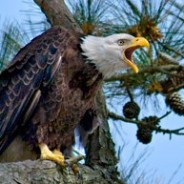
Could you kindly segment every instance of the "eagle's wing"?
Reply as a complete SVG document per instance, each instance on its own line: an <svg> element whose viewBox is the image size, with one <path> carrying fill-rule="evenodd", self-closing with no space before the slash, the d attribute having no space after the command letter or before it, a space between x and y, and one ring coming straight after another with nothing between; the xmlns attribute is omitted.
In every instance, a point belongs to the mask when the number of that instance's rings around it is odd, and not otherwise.
<svg viewBox="0 0 184 184"><path fill-rule="evenodd" d="M51 28L50 30L32 40L29 44L19 51L20 52L16 55L8 69L3 72L0 76L0 153L2 150L10 140L14 133L21 127L25 120L29 117L36 107L38 102L41 95L41 90L51 82L61 65L63 53L64 53L66 42L65 38L62 34L66 35L66 30L62 32L61 28ZM63 46L61 49L61 45Z"/></svg>

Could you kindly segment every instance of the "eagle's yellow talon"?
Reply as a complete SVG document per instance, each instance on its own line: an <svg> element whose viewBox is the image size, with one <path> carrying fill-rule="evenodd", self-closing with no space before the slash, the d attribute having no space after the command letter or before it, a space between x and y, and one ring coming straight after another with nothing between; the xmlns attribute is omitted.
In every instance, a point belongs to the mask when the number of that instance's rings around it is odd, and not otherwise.
<svg viewBox="0 0 184 184"><path fill-rule="evenodd" d="M64 157L61 151L60 151L56 149L54 150L53 151L54 154L60 156L63 160L64 158Z"/></svg>
<svg viewBox="0 0 184 184"><path fill-rule="evenodd" d="M58 150L54 150L53 152L50 150L46 144L39 144L39 146L41 153L41 159L46 160L50 160L58 164L62 167L65 167L65 162L63 154Z"/></svg>

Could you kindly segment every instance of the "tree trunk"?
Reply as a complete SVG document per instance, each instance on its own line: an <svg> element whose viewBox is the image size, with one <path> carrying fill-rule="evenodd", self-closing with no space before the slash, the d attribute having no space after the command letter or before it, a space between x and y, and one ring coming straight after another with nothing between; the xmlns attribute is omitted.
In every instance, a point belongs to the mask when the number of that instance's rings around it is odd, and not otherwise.
<svg viewBox="0 0 184 184"><path fill-rule="evenodd" d="M107 115L105 103L105 99L100 91L97 97L97 108L101 115L103 121L103 125L98 128L93 135L90 136L86 149L86 164L84 165L79 164L79 173L75 175L70 167L62 169L57 165L50 161L43 161L39 160L33 161L29 160L21 162L13 163L6 163L0 164L0 183L13 184L38 184L43 183L56 184L60 184L67 183L65 184L82 183L98 183L102 184L111 183L115 184L118 183L123 183L118 179L119 175L116 167L117 161L116 156L115 158L114 144L112 141L107 120ZM81 31L79 27L74 20L71 14L67 8L63 0L34 0L40 7L43 12L46 16L51 25L60 25L69 29L74 29L78 31Z"/></svg>

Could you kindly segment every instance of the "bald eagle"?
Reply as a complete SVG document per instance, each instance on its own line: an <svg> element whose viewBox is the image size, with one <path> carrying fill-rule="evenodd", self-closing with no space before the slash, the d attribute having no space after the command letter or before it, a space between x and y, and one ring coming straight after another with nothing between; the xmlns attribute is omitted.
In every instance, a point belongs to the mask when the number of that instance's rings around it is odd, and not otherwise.
<svg viewBox="0 0 184 184"><path fill-rule="evenodd" d="M102 81L112 75L117 71L130 67L136 72L138 72L138 68L131 58L134 50L141 47L149 47L149 43L145 38L139 37L134 37L128 34L115 34L107 37L85 36L73 31L67 30L61 27L53 27L33 40L18 52L8 67L0 76L0 161L13 161L25 159L36 158L40 155L42 159L47 159L52 160L61 165L64 165L63 153L70 149L74 142L74 129L79 128L81 135L81 141L100 124L100 119L95 108L95 97ZM22 154L30 149L31 154L27 154L27 158ZM19 146L21 141L24 146ZM15 147L18 151L14 151Z"/></svg>

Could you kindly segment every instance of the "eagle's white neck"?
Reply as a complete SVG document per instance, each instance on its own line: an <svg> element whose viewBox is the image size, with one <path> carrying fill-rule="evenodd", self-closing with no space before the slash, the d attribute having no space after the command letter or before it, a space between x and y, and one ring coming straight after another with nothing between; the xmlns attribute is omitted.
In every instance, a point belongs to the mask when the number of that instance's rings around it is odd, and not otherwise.
<svg viewBox="0 0 184 184"><path fill-rule="evenodd" d="M84 55L90 60L88 61L94 63L99 71L100 72L103 74L104 78L108 78L114 74L116 72L124 67L122 62L118 62L117 59L117 52L115 52L113 48L108 48L107 45L109 44L105 43L108 41L103 37L89 36L86 36L83 40L83 44L82 42L81 47L84 53L82 54ZM120 56L119 56L120 58L122 57ZM116 53L116 57L115 55Z"/></svg>

